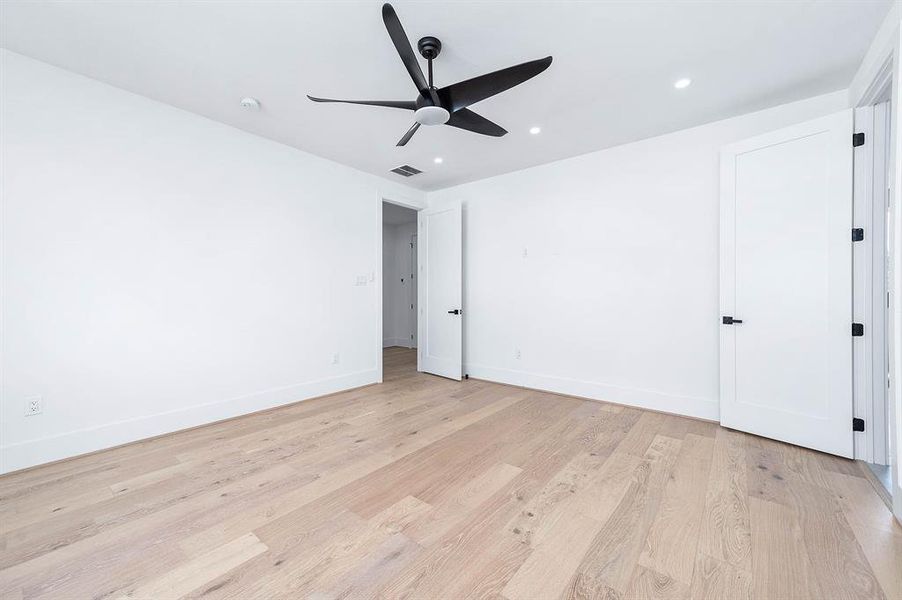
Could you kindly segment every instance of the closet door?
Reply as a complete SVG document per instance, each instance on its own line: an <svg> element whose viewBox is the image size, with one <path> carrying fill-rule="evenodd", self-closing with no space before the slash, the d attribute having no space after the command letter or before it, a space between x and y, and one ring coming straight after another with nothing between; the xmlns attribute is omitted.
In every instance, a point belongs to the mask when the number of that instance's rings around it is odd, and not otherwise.
<svg viewBox="0 0 902 600"><path fill-rule="evenodd" d="M720 420L724 426L846 457L853 455L852 412L852 110L848 110L730 145L721 153L721 251Z"/></svg>

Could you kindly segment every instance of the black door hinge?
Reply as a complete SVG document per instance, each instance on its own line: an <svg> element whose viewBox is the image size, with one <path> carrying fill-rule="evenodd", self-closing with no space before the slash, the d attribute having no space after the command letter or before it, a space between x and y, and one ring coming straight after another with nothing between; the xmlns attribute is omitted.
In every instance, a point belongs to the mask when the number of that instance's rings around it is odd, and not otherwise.
<svg viewBox="0 0 902 600"><path fill-rule="evenodd" d="M859 337L864 335L864 325L860 323L852 323L852 337Z"/></svg>
<svg viewBox="0 0 902 600"><path fill-rule="evenodd" d="M855 432L861 432L865 431L865 421L860 418L852 418L852 430Z"/></svg>
<svg viewBox="0 0 902 600"><path fill-rule="evenodd" d="M864 241L864 228L852 228L852 242Z"/></svg>
<svg viewBox="0 0 902 600"><path fill-rule="evenodd" d="M852 139L852 143L853 147L857 147L861 146L865 144L865 133L861 132L862 133L853 133Z"/></svg>

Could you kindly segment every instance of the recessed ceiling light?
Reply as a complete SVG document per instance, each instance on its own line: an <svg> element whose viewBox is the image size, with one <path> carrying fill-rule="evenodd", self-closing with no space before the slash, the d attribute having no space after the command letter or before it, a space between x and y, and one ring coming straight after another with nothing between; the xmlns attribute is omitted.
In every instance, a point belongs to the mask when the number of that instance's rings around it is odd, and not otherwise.
<svg viewBox="0 0 902 600"><path fill-rule="evenodd" d="M537 126L534 126L529 129L529 133L533 135L539 134L541 132L541 128Z"/></svg>
<svg viewBox="0 0 902 600"><path fill-rule="evenodd" d="M436 164L440 164L443 163L443 158L441 157L435 157L434 159L434 163Z"/></svg>
<svg viewBox="0 0 902 600"><path fill-rule="evenodd" d="M246 109L251 110L260 110L260 103L257 99L250 97L244 97L240 102L241 106Z"/></svg>
<svg viewBox="0 0 902 600"><path fill-rule="evenodd" d="M691 84L692 80L688 78L682 78L674 82L674 87L677 89L685 89Z"/></svg>

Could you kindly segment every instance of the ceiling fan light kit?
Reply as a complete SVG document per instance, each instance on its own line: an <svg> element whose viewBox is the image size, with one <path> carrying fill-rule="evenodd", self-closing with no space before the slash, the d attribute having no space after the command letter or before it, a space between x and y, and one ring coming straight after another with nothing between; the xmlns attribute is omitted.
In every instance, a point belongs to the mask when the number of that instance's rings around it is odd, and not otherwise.
<svg viewBox="0 0 902 600"><path fill-rule="evenodd" d="M404 147L421 125L431 126L443 124L488 136L500 137L508 133L505 129L469 109L470 105L507 90L539 74L549 67L552 61L550 56L486 74L438 89L433 82L433 60L439 56L442 46L441 41L433 36L422 37L417 44L418 53L427 61L428 80L424 75L396 13L391 5L387 3L382 6L383 22L394 45L418 92L417 98L412 101L343 100L307 96L311 101L345 103L387 107L414 111L414 123L397 144Z"/></svg>
<svg viewBox="0 0 902 600"><path fill-rule="evenodd" d="M447 123L451 115L446 109L436 106L425 106L416 110L414 114L415 121L421 125L438 125Z"/></svg>

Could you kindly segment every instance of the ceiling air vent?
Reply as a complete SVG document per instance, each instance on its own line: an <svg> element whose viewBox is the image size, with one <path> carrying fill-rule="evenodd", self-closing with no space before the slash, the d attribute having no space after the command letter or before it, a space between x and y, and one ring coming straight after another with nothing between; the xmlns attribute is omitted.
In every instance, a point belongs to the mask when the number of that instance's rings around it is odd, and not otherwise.
<svg viewBox="0 0 902 600"><path fill-rule="evenodd" d="M408 177L422 173L422 171L411 166L407 165L403 165L398 167L391 170L392 172L405 177Z"/></svg>

